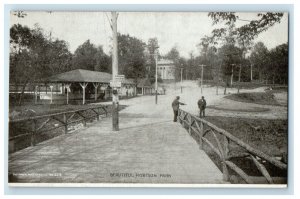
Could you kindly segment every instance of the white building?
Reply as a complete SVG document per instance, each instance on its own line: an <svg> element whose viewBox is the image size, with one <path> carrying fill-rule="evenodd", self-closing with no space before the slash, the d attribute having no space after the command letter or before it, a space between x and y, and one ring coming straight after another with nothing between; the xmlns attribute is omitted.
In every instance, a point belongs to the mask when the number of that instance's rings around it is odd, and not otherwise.
<svg viewBox="0 0 300 199"><path fill-rule="evenodd" d="M175 78L175 65L173 61L172 60L162 59L157 62L158 73L158 77L159 77L164 80L174 80Z"/></svg>

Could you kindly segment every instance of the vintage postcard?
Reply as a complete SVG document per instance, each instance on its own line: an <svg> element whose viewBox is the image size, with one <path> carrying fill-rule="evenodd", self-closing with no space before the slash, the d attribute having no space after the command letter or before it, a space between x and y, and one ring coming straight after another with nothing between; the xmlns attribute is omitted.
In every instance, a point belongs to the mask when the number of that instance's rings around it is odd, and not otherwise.
<svg viewBox="0 0 300 199"><path fill-rule="evenodd" d="M103 186L204 187L287 187L288 147L288 71L289 67L288 12L106 12L36 11L16 10L10 12L9 99L9 139L8 182L10 186L76 186L99 187Z"/></svg>

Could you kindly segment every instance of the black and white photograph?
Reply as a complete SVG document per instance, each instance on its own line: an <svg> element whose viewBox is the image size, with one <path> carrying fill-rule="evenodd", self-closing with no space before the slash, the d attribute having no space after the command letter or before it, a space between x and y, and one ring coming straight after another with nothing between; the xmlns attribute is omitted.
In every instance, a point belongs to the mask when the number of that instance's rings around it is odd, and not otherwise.
<svg viewBox="0 0 300 199"><path fill-rule="evenodd" d="M10 12L9 25L9 103L8 136L8 186L62 186L100 187L107 186L138 187L235 187L244 186L274 188L286 188L288 184L288 135L289 29L289 12L238 12L230 12L173 12L73 11L14 10Z"/></svg>

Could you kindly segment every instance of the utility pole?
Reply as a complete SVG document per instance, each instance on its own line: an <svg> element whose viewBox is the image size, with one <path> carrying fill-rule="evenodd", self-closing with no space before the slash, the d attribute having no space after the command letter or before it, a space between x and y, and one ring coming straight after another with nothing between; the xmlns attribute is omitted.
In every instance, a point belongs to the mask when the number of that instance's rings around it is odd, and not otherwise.
<svg viewBox="0 0 300 199"><path fill-rule="evenodd" d="M232 68L232 69L231 73L232 71L231 78L231 88L233 84L233 66L236 64L231 64Z"/></svg>
<svg viewBox="0 0 300 199"><path fill-rule="evenodd" d="M154 50L153 54L149 54L152 55L153 55L155 60L155 104L157 104L158 98L158 81L157 83L158 75L158 70L157 66L158 58L158 50L159 46L155 45L157 46L154 46ZM152 95L152 90L151 93Z"/></svg>
<svg viewBox="0 0 300 199"><path fill-rule="evenodd" d="M240 90L240 86L241 74L241 69L242 65L240 63L239 72L239 78L238 83L239 81L238 90L238 94Z"/></svg>
<svg viewBox="0 0 300 199"><path fill-rule="evenodd" d="M113 33L113 43L112 62L112 79L114 83L116 79L116 77L118 74L118 47L117 28L117 14L114 10L114 12L111 12L112 18L112 23L111 25ZM112 106L112 123L113 131L119 131L119 115L118 111L119 101L118 91L116 87L113 87Z"/></svg>
<svg viewBox="0 0 300 199"><path fill-rule="evenodd" d="M185 73L186 71L185 75L186 73L186 78L185 78L187 81L187 74L188 76L187 71L186 69Z"/></svg>
<svg viewBox="0 0 300 199"><path fill-rule="evenodd" d="M201 67L201 95L203 92L203 80L204 66L206 66L202 64L200 65Z"/></svg>
<svg viewBox="0 0 300 199"><path fill-rule="evenodd" d="M250 69L251 73L250 71L251 75L251 83L253 79L252 64L250 64L250 65Z"/></svg>
<svg viewBox="0 0 300 199"><path fill-rule="evenodd" d="M181 68L181 94L183 90L182 87L182 80L183 82L182 78L183 72L183 68Z"/></svg>

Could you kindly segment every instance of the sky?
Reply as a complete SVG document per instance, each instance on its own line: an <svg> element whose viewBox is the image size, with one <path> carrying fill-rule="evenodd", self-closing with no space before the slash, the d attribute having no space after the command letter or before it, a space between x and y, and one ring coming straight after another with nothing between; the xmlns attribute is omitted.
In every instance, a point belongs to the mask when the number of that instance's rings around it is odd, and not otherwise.
<svg viewBox="0 0 300 199"><path fill-rule="evenodd" d="M122 34L128 34L142 40L143 42L147 43L148 39L155 37L158 39L159 47L159 52L163 55L170 51L172 47L176 46L179 51L180 55L187 58L191 52L195 55L199 55L199 50L197 46L203 36L210 35L211 31L218 26L212 26L212 20L207 16L208 12L120 12L118 19L118 32ZM108 12L34 12L26 12L27 16L23 18L19 18L11 14L11 25L18 23L33 28L35 24L39 24L40 27L44 29L46 34L51 33L52 37L68 41L70 51L74 52L76 48L88 39L97 46L101 45L106 53L109 53L112 45L111 37L112 33L109 22L112 15ZM266 46L269 49L288 41L288 17L286 13L280 22L259 35L253 42L262 41ZM256 13L237 13L241 19L248 20L256 19ZM240 26L246 23L245 21L237 21L236 26Z"/></svg>

